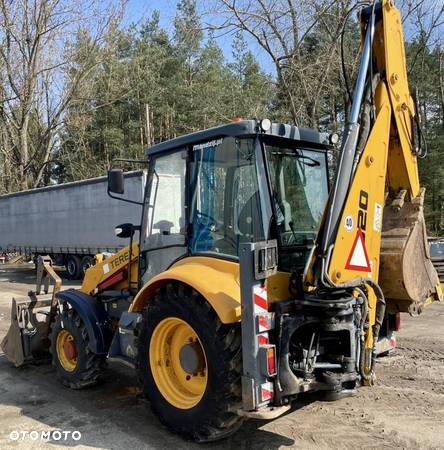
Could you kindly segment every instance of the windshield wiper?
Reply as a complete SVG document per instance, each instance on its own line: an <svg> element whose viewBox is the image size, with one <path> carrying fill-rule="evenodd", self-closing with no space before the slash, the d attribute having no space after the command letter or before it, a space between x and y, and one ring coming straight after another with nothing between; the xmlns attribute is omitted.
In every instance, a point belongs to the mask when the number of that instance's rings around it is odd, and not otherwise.
<svg viewBox="0 0 444 450"><path fill-rule="evenodd" d="M316 167L321 165L319 161L317 161L314 159L305 155L296 154L295 156L300 160L302 159L304 164L310 167Z"/></svg>
<svg viewBox="0 0 444 450"><path fill-rule="evenodd" d="M316 167L321 165L322 164L318 161L306 155L299 153L301 151L298 149L288 149L284 150L278 151L273 151L272 154L275 155L291 156L304 161L299 161L305 165L312 167Z"/></svg>

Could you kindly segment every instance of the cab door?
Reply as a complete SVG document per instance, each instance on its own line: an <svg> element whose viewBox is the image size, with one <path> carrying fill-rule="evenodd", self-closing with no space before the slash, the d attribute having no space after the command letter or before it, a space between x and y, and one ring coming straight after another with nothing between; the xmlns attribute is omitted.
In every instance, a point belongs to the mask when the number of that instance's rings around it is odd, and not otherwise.
<svg viewBox="0 0 444 450"><path fill-rule="evenodd" d="M187 229L186 206L186 192L185 188L186 180L187 154L186 149L179 150L163 155L155 156L150 159L150 165L141 236L141 270L143 283L170 267L172 263L187 253L186 238Z"/></svg>

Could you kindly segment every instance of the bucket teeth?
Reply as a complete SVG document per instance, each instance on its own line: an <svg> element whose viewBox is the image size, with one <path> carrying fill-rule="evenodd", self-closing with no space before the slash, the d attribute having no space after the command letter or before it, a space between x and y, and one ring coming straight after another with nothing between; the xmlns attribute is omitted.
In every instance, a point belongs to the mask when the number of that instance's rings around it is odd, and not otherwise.
<svg viewBox="0 0 444 450"><path fill-rule="evenodd" d="M408 312L412 314L419 314L425 305L436 300L443 300L438 276L430 258L423 209L425 189L421 189L419 195L411 201L407 200L405 191L400 191L398 195L393 198L388 197L384 211L381 248L380 284L385 294L389 311L394 312Z"/></svg>

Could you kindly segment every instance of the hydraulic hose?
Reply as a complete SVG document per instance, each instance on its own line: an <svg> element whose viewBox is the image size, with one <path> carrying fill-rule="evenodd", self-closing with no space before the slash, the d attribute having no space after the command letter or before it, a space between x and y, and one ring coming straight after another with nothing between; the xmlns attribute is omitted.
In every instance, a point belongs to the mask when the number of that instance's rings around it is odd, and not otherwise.
<svg viewBox="0 0 444 450"><path fill-rule="evenodd" d="M370 278L355 278L355 279L339 284L335 284L330 280L337 289L355 289L359 290L366 285L370 286L373 290L376 296L377 301L376 306L376 310L375 323L372 328L373 336L373 347L371 355L370 368L369 372L366 372L365 363L365 353L361 348L360 355L360 359L359 363L361 375L365 381L371 382L374 368L376 345L379 337L379 333L385 316L386 302L384 295L381 288L375 281ZM364 299L367 304L368 309L368 301L366 295Z"/></svg>

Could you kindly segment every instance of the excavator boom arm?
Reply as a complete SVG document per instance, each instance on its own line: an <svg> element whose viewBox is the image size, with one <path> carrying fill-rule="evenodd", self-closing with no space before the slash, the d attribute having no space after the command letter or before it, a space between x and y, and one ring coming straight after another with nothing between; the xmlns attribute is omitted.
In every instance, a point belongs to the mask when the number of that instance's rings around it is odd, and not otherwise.
<svg viewBox="0 0 444 450"><path fill-rule="evenodd" d="M380 0L361 12L361 25L363 38L361 61L349 121L346 126L336 176L317 241L317 248L305 274L306 289L358 288L367 291L368 297L370 326L381 321L377 311L378 298L386 305L389 312L419 313L423 306L442 297L438 276L430 260L423 212L424 190L420 187L417 160L420 150L417 142L421 137L414 104L408 86L403 30L400 13L391 0ZM371 326L366 347L370 348L373 344Z"/></svg>

